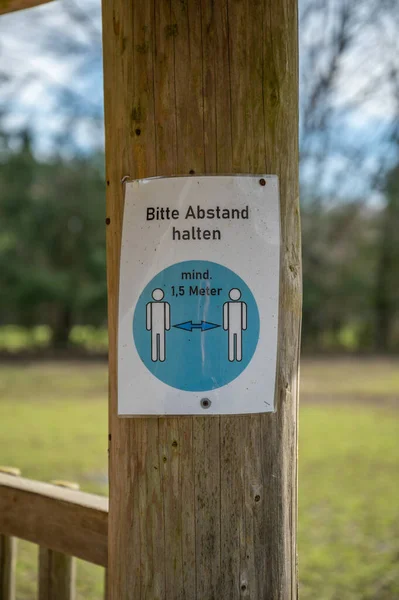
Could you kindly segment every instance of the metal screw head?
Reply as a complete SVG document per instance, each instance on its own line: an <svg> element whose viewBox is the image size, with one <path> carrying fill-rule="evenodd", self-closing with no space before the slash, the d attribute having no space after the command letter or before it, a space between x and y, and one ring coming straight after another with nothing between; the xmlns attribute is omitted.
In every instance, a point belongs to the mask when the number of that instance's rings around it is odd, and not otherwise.
<svg viewBox="0 0 399 600"><path fill-rule="evenodd" d="M259 182L261 186L265 186L266 184L266 180L263 178L262 177L259 181Z"/></svg>
<svg viewBox="0 0 399 600"><path fill-rule="evenodd" d="M201 406L203 409L207 409L210 408L211 404L211 401L207 398L202 398L200 402Z"/></svg>

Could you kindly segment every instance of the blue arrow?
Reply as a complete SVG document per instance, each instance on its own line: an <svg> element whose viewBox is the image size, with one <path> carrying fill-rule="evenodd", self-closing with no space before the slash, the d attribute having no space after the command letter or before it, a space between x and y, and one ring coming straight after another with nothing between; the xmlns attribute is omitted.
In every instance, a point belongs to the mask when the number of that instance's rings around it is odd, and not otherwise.
<svg viewBox="0 0 399 600"><path fill-rule="evenodd" d="M194 329L199 329L202 331L207 331L216 328L220 327L220 325L204 321L200 321L202 322L197 324L190 321L174 325L172 326L190 332Z"/></svg>

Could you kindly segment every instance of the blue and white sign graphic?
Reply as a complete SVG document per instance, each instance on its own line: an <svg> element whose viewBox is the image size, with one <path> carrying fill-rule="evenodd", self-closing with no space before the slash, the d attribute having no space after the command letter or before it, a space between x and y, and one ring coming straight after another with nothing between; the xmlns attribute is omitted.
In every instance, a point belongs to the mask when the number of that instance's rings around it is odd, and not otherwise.
<svg viewBox="0 0 399 600"><path fill-rule="evenodd" d="M227 175L156 178L124 182L125 196L120 262L118 335L118 416L251 414L273 411L276 374L279 294L280 232L278 181L276 176Z"/></svg>
<svg viewBox="0 0 399 600"><path fill-rule="evenodd" d="M256 349L259 336L259 314L255 298L246 283L230 269L219 264L201 260L191 260L178 263L164 269L148 283L141 294L134 311L133 334L137 351L144 364L154 376L171 387L192 392L213 390L228 384L241 374L250 362Z"/></svg>

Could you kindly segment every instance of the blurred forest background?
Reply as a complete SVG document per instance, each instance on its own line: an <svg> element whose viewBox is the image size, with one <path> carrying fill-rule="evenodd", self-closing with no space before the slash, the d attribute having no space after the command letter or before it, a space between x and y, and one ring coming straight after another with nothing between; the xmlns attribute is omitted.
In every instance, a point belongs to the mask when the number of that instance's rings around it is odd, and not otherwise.
<svg viewBox="0 0 399 600"><path fill-rule="evenodd" d="M0 349L85 347L90 350L106 350L105 207L100 3L92 0L66 0L0 19ZM399 262L399 16L397 0L302 0L300 4L300 152L304 282L303 349L310 352L331 351L392 353L399 351L399 288L396 275Z"/></svg>

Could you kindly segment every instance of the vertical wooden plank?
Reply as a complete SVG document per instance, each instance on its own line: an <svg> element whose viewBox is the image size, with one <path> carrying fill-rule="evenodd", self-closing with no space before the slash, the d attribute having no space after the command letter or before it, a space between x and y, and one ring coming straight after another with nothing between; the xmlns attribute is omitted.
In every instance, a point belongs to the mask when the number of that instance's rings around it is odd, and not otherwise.
<svg viewBox="0 0 399 600"><path fill-rule="evenodd" d="M76 558L43 547L39 547L39 573L38 600L75 600L76 594ZM79 486L77 483L60 480L55 480L50 482L60 487L64 487L68 489L79 490Z"/></svg>
<svg viewBox="0 0 399 600"><path fill-rule="evenodd" d="M39 550L39 588L38 600L75 600L76 570L76 560L72 557L40 547Z"/></svg>
<svg viewBox="0 0 399 600"><path fill-rule="evenodd" d="M108 600L108 569L105 569L104 580L104 595L103 593L104 600Z"/></svg>
<svg viewBox="0 0 399 600"><path fill-rule="evenodd" d="M0 600L16 600L16 583L15 579L16 571L17 547L17 538L0 535ZM15 476L20 476L21 472L19 469L11 467L0 466L0 472Z"/></svg>
<svg viewBox="0 0 399 600"><path fill-rule="evenodd" d="M235 598L284 600L296 598L296 417L298 394L297 380L301 300L300 234L298 201L297 92L297 0L219 0L157 0L151 1L103 0L107 183L107 239L110 349L110 479L109 592L113 600ZM119 258L123 202L122 177L185 174L195 173L263 172L279 175L281 200L282 260L279 348L275 414L240 417L117 419L116 341Z"/></svg>
<svg viewBox="0 0 399 600"><path fill-rule="evenodd" d="M0 600L16 600L15 575L16 567L17 545L17 540L16 538L0 535Z"/></svg>

